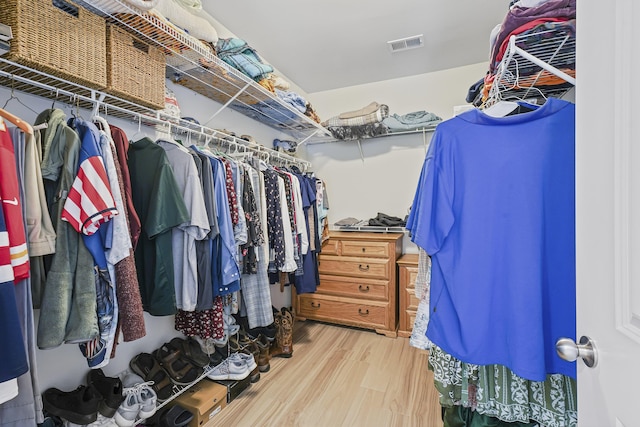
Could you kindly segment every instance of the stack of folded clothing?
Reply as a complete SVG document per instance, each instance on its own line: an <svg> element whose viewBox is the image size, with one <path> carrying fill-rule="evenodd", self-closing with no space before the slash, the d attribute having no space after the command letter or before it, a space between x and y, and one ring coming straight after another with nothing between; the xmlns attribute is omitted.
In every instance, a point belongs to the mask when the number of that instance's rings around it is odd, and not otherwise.
<svg viewBox="0 0 640 427"><path fill-rule="evenodd" d="M246 41L238 38L228 38L224 39L219 39L216 45L216 52L218 57L226 63L258 82L269 77L270 74L274 71L272 66L264 62L253 48L248 45Z"/></svg>
<svg viewBox="0 0 640 427"><path fill-rule="evenodd" d="M406 227L406 217L403 219L398 217L392 216L382 213L378 213L376 217L369 219L368 224L369 226L390 227Z"/></svg>
<svg viewBox="0 0 640 427"><path fill-rule="evenodd" d="M501 24L495 28L490 41L491 47L489 69L482 81L474 83L469 90L467 101L479 106L488 99L490 90L494 82L499 65L505 55L511 36L518 36L517 46L526 51L535 51L536 47L544 46L552 39L559 36L575 39L576 23L576 0L520 0L512 5ZM542 90L568 89L572 86L564 80L535 65L518 66L518 79L513 89L526 88L533 86ZM575 64L574 43L564 43L559 45L559 49L554 55L554 66L571 76L575 76Z"/></svg>
<svg viewBox="0 0 640 427"><path fill-rule="evenodd" d="M388 128L391 133L415 130L429 127L441 122L442 120L438 115L422 110L409 113L403 115L393 114L384 119L382 123Z"/></svg>
<svg viewBox="0 0 640 427"><path fill-rule="evenodd" d="M331 118L323 123L336 139L345 140L372 137L389 133L388 128L381 122L389 116L389 107L384 104L373 102L368 105L358 110L346 112Z"/></svg>

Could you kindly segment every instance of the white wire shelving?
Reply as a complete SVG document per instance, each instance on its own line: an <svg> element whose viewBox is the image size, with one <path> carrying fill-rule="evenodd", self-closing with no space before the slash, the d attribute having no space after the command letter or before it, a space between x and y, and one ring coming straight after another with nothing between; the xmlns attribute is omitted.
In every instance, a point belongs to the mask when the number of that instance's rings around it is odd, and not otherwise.
<svg viewBox="0 0 640 427"><path fill-rule="evenodd" d="M511 36L503 58L496 70L494 79L485 106L489 106L501 100L516 99L559 97L576 84L575 71L575 46L576 40L574 28L567 25L552 29L524 34ZM548 84L549 78L554 76L560 78L562 82L558 84Z"/></svg>
<svg viewBox="0 0 640 427"><path fill-rule="evenodd" d="M0 57L0 85L15 91L23 92L49 99L56 103L67 104L77 109L91 110L93 115L98 114L105 117L109 116L129 120L137 126L157 127L159 125L164 133L170 133L183 136L197 144L226 148L226 150L241 154L256 155L266 161L283 165L296 165L305 171L310 169L312 163L266 147L187 120L174 118L157 111L114 96L13 62Z"/></svg>
<svg viewBox="0 0 640 427"><path fill-rule="evenodd" d="M317 135L329 135L328 130L270 92L249 77L219 59L206 44L175 27L169 22L150 12L139 10L127 3L119 0L73 0L78 4L103 17L110 23L117 25L144 40L161 48L166 55L167 61L166 77L173 81L222 104L221 108L210 117L205 125L225 108L231 108L259 122L284 132L298 139L305 139Z"/></svg>

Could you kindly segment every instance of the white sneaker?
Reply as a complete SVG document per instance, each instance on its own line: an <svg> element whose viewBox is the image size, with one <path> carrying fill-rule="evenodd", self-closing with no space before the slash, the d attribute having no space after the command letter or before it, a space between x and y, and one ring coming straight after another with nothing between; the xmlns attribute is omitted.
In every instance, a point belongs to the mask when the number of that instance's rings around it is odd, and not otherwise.
<svg viewBox="0 0 640 427"><path fill-rule="evenodd" d="M115 415L114 418L119 427L132 427L136 421L149 418L155 414L157 407L157 396L155 392L151 387L153 381L146 382L139 376L135 374L127 374L122 381L123 385L123 393L125 398Z"/></svg>
<svg viewBox="0 0 640 427"><path fill-rule="evenodd" d="M229 355L229 359L240 362L246 364L249 371L253 371L257 366L255 359L255 357L251 354L240 352L236 352Z"/></svg>
<svg viewBox="0 0 640 427"><path fill-rule="evenodd" d="M233 360L229 357L209 371L207 375L208 378L214 380L241 380L247 377L251 372L244 361Z"/></svg>

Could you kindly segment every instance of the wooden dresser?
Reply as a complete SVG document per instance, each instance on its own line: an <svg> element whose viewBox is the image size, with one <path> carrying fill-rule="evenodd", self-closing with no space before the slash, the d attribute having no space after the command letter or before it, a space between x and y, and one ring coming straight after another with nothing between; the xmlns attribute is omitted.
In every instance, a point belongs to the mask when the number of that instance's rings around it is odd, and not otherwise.
<svg viewBox="0 0 640 427"><path fill-rule="evenodd" d="M398 269L399 293L399 317L398 336L407 337L411 335L415 319L419 301L415 294L415 283L418 272L418 254L405 254L397 260Z"/></svg>
<svg viewBox="0 0 640 427"><path fill-rule="evenodd" d="M320 284L316 292L297 295L293 297L297 319L310 319L371 329L381 334L392 337L397 337L397 323L398 317L397 302L396 262L402 251L402 233L332 232L323 246L319 259Z"/></svg>

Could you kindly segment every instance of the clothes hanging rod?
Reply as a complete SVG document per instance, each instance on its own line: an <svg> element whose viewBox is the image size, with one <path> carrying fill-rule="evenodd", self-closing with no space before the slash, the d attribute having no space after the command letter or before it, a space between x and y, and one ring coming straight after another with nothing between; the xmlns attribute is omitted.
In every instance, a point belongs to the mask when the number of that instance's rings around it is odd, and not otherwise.
<svg viewBox="0 0 640 427"><path fill-rule="evenodd" d="M197 135L206 138L212 138L237 147L243 147L256 152L264 151L271 157L277 158L293 164L300 164L306 169L312 167L310 162L287 155L258 144L253 145L243 140L238 140L236 137L217 130L189 122L189 125L177 124L162 118L162 112L150 110L146 114L135 111L110 103L104 102L105 98L111 95L73 83L21 65L0 58L0 63L4 63L24 69L36 74L65 84L90 93L90 96L79 94L67 89L61 88L7 71L0 69L0 76L15 81L50 92L57 100L60 96L69 97L72 105L76 106L78 101L83 101L93 106L93 111L97 112L104 106L105 115L109 115L109 110L121 113L148 127L159 125L167 126L171 129L177 129L188 134ZM126 101L113 97L114 99L127 103ZM60 102L70 104L61 99ZM198 129L191 127L195 125ZM258 149L255 147L263 147Z"/></svg>

